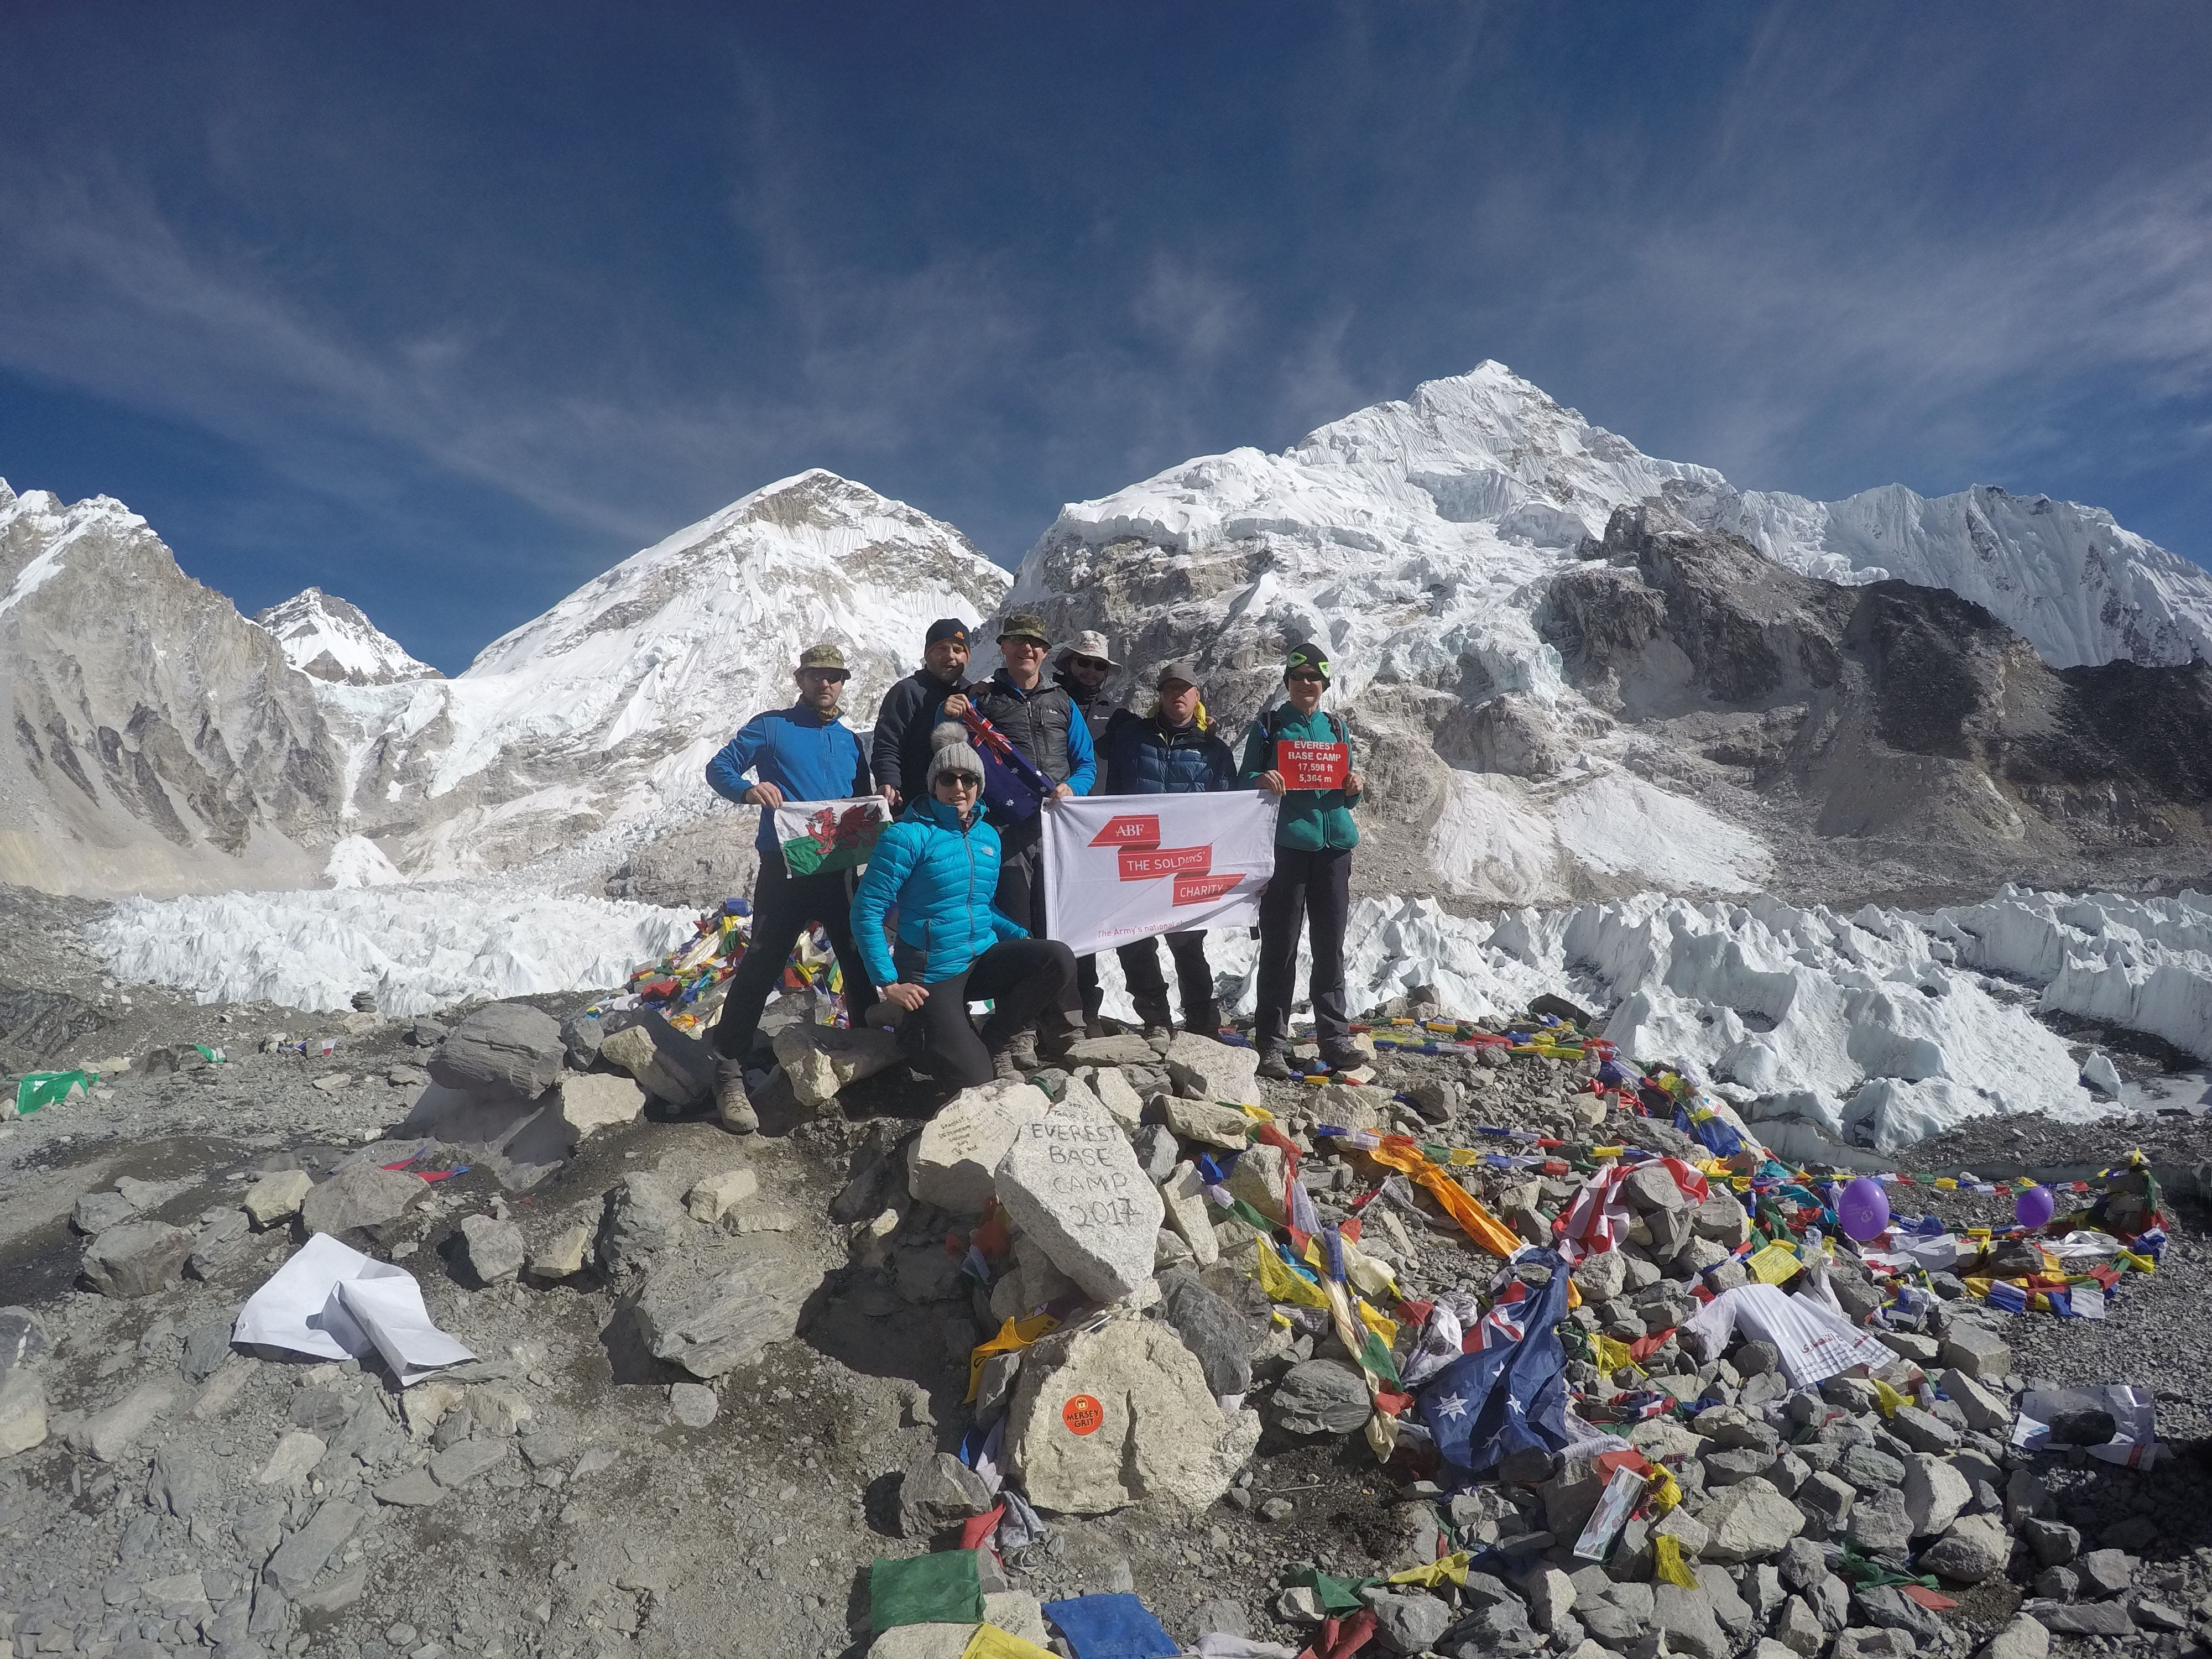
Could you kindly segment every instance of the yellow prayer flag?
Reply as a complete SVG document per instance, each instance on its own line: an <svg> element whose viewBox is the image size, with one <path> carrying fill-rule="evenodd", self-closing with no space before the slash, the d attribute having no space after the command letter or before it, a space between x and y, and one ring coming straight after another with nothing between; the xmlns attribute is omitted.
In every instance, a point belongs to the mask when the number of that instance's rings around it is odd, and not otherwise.
<svg viewBox="0 0 2212 1659"><path fill-rule="evenodd" d="M1661 1536L1655 1540L1653 1577L1655 1581L1694 1590L1699 1588L1698 1581L1684 1562L1678 1540L1671 1536Z"/></svg>
<svg viewBox="0 0 2212 1659"><path fill-rule="evenodd" d="M1386 1348L1394 1347L1397 1338L1398 1328L1395 1322L1380 1313L1363 1298L1357 1303L1357 1311L1363 1324L1380 1338Z"/></svg>
<svg viewBox="0 0 2212 1659"><path fill-rule="evenodd" d="M977 1627L961 1653L961 1659L1054 1659L1050 1652L1022 1638L985 1622Z"/></svg>
<svg viewBox="0 0 2212 1659"><path fill-rule="evenodd" d="M1461 1550L1423 1565L1404 1570L1389 1576L1385 1582L1394 1584L1416 1584L1432 1589L1446 1582L1464 1586L1471 1559L1467 1552Z"/></svg>
<svg viewBox="0 0 2212 1659"><path fill-rule="evenodd" d="M1257 1255L1257 1277L1263 1292L1272 1300L1289 1302L1328 1310L1328 1301L1320 1287L1294 1272L1282 1261L1269 1242L1262 1237L1255 1239Z"/></svg>
<svg viewBox="0 0 2212 1659"><path fill-rule="evenodd" d="M997 1334L971 1351L970 1375L966 1400L970 1402L976 1400L981 1373L988 1360L994 1354L1015 1351L1030 1345L1057 1327L1059 1322L1049 1315L1040 1314L1025 1320L1006 1319Z"/></svg>
<svg viewBox="0 0 2212 1659"><path fill-rule="evenodd" d="M1746 1264L1753 1277L1762 1283L1778 1285L1800 1271L1802 1264L1793 1249L1780 1242L1768 1244L1748 1258Z"/></svg>

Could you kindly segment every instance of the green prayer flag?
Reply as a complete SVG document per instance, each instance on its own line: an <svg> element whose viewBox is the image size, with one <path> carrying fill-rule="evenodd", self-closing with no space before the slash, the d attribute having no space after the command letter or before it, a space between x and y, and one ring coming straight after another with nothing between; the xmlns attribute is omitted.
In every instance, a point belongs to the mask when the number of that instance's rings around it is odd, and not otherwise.
<svg viewBox="0 0 2212 1659"><path fill-rule="evenodd" d="M872 1630L878 1634L901 1626L929 1623L978 1624L986 1616L975 1551L954 1550L906 1559L876 1558L870 1575L870 1613Z"/></svg>

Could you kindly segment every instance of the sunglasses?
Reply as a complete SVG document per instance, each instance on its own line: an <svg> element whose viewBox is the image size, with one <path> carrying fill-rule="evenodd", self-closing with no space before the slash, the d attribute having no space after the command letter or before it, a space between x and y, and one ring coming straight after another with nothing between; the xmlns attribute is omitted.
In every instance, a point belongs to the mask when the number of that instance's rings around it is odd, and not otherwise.
<svg viewBox="0 0 2212 1659"><path fill-rule="evenodd" d="M1069 658L1070 665L1074 668L1097 671L1102 672L1109 672L1112 665L1099 659L1079 655Z"/></svg>
<svg viewBox="0 0 2212 1659"><path fill-rule="evenodd" d="M938 786L948 786L963 792L974 792L981 788L981 781L969 775L960 774L940 775L935 781Z"/></svg>
<svg viewBox="0 0 2212 1659"><path fill-rule="evenodd" d="M814 683L843 683L850 678L849 672L842 670L804 669L799 671L800 678Z"/></svg>

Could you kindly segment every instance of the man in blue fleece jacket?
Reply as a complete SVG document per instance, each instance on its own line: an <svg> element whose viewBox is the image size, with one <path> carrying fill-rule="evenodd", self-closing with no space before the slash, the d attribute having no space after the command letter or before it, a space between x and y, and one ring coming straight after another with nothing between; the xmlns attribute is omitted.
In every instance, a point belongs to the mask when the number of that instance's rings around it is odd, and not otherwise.
<svg viewBox="0 0 2212 1659"><path fill-rule="evenodd" d="M747 722L708 765L707 781L724 799L763 808L757 842L760 858L749 945L729 983L714 1036L718 1059L716 1105L723 1125L736 1133L753 1133L758 1121L745 1090L743 1064L754 1042L763 1010L798 939L814 922L822 925L839 959L851 1021L857 1026L877 1000L864 958L856 949L850 926L851 874L843 871L795 876L789 874L775 830L775 809L785 802L857 798L872 791L868 758L856 734L842 720L838 703L849 672L837 647L819 644L803 652L795 676L799 699L789 708L761 714Z"/></svg>

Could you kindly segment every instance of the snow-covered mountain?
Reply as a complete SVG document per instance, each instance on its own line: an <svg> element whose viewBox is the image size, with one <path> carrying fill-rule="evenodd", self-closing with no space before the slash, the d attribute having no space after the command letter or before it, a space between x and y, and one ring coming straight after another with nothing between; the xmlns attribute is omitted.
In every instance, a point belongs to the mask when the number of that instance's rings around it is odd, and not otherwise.
<svg viewBox="0 0 2212 1659"><path fill-rule="evenodd" d="M1959 755L1898 714L1905 687L1884 680L1885 665L1911 657L1912 625L1953 652L1997 663L2006 648L1936 597L1884 605L1864 623L1806 585L1713 581L1727 558L1674 555L1672 535L1719 537L1723 509L1766 534L1770 558L1869 587L1876 577L1837 547L1909 546L1892 574L1966 592L2030 637L2052 666L2129 656L2186 664L2188 641L2212 638L2212 578L2088 510L1972 492L1922 509L1874 540L1871 498L1784 514L1771 497L1741 495L1711 469L1649 458L1495 362L1323 426L1278 456L1248 448L1191 460L1103 498L1066 506L1021 566L1012 599L1043 609L1063 629L1103 626L1137 672L1185 654L1206 665L1208 705L1239 723L1274 692L1282 647L1302 636L1325 640L1338 662L1334 696L1362 730L1375 775L1370 886L1522 903L1662 888L1747 892L1836 852L1818 839L1891 835L1911 854L1931 827L1970 836L1968 869L2008 836L2039 833L2002 796L2058 781L1990 781L1991 750ZM1644 552L1656 559L1644 579L1607 591L1576 625L1620 633L1570 665L1551 599L1562 577L1604 558L1637 566ZM2142 836L2197 835L2202 812L2188 799L2178 822L2160 816L2169 795L2106 743L2088 764L2141 811L2163 826ZM1837 654L1835 672L1760 682L1747 667L1778 618L1809 606L1791 647ZM2076 850L2080 803L2062 800L2039 851ZM1610 546L1599 540L1617 511L1650 501L1657 516ZM1826 744L1846 716L1873 746L1846 757ZM2008 730L1975 670L1959 699ZM1829 813L1814 790L1873 793L1863 811ZM1808 743L1784 787L1770 763L1808 731ZM2064 690L2037 680L2036 708L2073 711ZM1909 860L1893 876L1899 886L1936 877ZM1935 827L1912 816L1931 801L1945 816Z"/></svg>
<svg viewBox="0 0 2212 1659"><path fill-rule="evenodd" d="M1899 485L1887 485L1826 504L1782 492L1747 492L1688 479L1668 483L1664 498L1686 519L1741 536L1778 561L1811 575L1844 584L1894 579L1948 590L1979 604L2028 640L2053 667L2073 667L2124 659L2156 666L2212 659L2212 572L2118 526L2109 511L2039 495L2019 496L1989 484L1932 499Z"/></svg>
<svg viewBox="0 0 2212 1659"><path fill-rule="evenodd" d="M292 665L320 680L360 684L441 678L438 670L411 657L398 643L376 628L357 606L312 586L297 595L257 614L253 621L276 638Z"/></svg>
<svg viewBox="0 0 2212 1659"><path fill-rule="evenodd" d="M586 879L664 831L724 815L702 781L705 762L751 714L792 701L792 666L805 645L836 643L854 670L847 703L863 727L891 682L916 665L927 623L947 614L975 622L994 611L1011 580L949 525L818 469L770 484L627 560L487 648L453 681L415 661L351 605L313 589L249 623L223 597L187 577L145 520L105 496L74 504L0 485L0 689L12 738L0 744L0 878L62 891L153 893L357 880L362 853L378 849L406 876L500 872L542 858L568 858ZM750 835L732 812L724 840L742 849Z"/></svg>
<svg viewBox="0 0 2212 1659"><path fill-rule="evenodd" d="M1010 580L951 526L819 468L769 484L620 563L529 623L492 642L457 679L380 686L326 685L321 696L344 740L349 825L377 836L410 875L502 869L588 843L618 852L708 810L703 765L747 717L793 700L793 665L808 644L838 645L854 670L846 702L854 724L866 726L884 690L917 664L927 623L945 615L975 622L994 611Z"/></svg>
<svg viewBox="0 0 2212 1659"><path fill-rule="evenodd" d="M61 891L171 891L214 886L281 886L315 878L321 853L337 836L343 773L313 682L293 670L271 635L243 619L227 599L185 576L154 531L121 503L103 495L67 505L46 491L15 493L0 480L0 880Z"/></svg>

